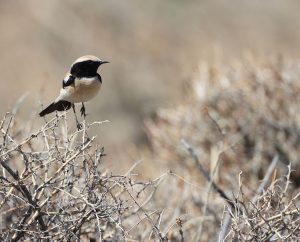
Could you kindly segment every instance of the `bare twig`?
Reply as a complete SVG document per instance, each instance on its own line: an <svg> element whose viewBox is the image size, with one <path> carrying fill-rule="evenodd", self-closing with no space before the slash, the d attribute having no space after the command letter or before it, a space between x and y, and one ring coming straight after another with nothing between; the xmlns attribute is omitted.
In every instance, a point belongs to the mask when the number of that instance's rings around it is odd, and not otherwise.
<svg viewBox="0 0 300 242"><path fill-rule="evenodd" d="M198 157L195 151L189 143L188 143L183 139L180 141L190 154L194 160L196 165L198 169L204 176L208 182L211 182L213 188L228 204L232 209L235 209L235 205L228 197L225 193L211 178L209 174L204 168L200 162Z"/></svg>

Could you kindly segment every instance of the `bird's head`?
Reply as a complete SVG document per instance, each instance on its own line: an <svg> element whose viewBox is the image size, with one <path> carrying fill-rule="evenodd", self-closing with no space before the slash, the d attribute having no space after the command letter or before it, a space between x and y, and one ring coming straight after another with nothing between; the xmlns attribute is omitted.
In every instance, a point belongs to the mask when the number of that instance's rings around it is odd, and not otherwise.
<svg viewBox="0 0 300 242"><path fill-rule="evenodd" d="M98 57L90 55L87 55L80 57L77 59L75 61L71 66L71 68L70 73L75 76L80 78L83 77L91 77L95 76L100 65L107 63L110 63L107 61L103 61L98 58Z"/></svg>

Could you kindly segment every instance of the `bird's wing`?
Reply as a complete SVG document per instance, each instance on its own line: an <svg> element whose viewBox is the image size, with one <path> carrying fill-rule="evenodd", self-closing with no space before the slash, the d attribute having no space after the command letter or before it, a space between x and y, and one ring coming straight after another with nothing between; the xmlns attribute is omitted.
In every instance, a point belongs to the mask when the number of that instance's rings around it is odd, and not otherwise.
<svg viewBox="0 0 300 242"><path fill-rule="evenodd" d="M73 84L75 80L75 77L69 73L68 72L63 80L62 87L64 88Z"/></svg>

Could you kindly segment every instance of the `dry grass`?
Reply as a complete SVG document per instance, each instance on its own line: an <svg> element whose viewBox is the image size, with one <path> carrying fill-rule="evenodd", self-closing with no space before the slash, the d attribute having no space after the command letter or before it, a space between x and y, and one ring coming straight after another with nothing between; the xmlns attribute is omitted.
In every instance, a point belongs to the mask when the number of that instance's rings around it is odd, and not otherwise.
<svg viewBox="0 0 300 242"><path fill-rule="evenodd" d="M300 239L299 217L299 176L295 170L299 170L297 159L299 147L299 116L296 109L300 91L299 76L299 62L287 61L282 58L274 58L264 62L249 56L239 62L231 64L200 64L199 71L187 85L186 94L173 108L159 110L154 118L146 120L145 125L151 148L143 156L151 160L150 164L138 160L123 174L114 174L109 170L102 146L95 141L91 127L102 126L103 122L83 123L84 130L74 132L68 125L66 114L59 114L35 131L30 127L24 127L18 117L18 106L1 121L1 133L0 160L2 169L0 175L1 241L47 240L86 241L91 240L118 241L296 241Z"/></svg>

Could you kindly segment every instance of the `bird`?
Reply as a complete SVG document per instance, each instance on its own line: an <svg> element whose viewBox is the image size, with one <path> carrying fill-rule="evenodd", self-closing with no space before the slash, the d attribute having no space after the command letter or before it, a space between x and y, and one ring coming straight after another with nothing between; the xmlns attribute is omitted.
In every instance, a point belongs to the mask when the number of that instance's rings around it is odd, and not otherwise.
<svg viewBox="0 0 300 242"><path fill-rule="evenodd" d="M72 107L75 117L78 130L81 130L81 125L78 120L76 113L75 107L74 103L82 103L82 106L80 110L82 116L86 117L86 111L84 103L90 100L96 96L100 90L102 84L102 80L101 76L97 72L98 68L102 65L110 62L104 61L95 56L91 55L84 55L75 60L72 64L69 71L65 76L62 82L62 87L58 96L53 102L38 114L42 117L55 111L64 111L68 110Z"/></svg>

